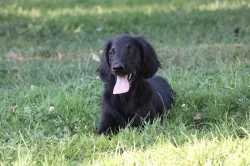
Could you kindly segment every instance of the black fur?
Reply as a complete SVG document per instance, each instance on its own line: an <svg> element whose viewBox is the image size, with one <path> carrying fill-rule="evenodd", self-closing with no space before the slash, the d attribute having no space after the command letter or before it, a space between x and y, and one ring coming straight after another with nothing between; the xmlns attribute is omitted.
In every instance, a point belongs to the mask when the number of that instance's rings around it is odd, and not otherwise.
<svg viewBox="0 0 250 166"><path fill-rule="evenodd" d="M165 79L159 76L154 76L160 66L158 59L153 47L141 36L121 35L107 41L105 47L104 45L103 53L100 64L97 70L101 79L105 82L103 95L102 98L102 109L97 132L99 134L105 134L111 132L116 132L119 128L123 128L126 124L130 124L132 126L139 126L143 120L152 121L157 116L162 115L164 109L170 109L172 104L175 93ZM116 81L116 75L128 75L134 71L137 71L130 83L130 90L126 93L113 95L113 91ZM119 71L115 70L116 65L123 69Z"/></svg>

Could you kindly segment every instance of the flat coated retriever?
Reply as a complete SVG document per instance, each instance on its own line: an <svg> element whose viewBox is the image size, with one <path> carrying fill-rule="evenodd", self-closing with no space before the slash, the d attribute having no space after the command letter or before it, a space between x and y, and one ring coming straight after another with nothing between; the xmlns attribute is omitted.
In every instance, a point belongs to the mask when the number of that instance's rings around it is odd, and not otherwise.
<svg viewBox="0 0 250 166"><path fill-rule="evenodd" d="M160 66L160 63L157 58L154 48L141 36L121 35L107 41L104 47L103 52L99 66L97 70L101 79L105 82L103 95L102 98L102 109L97 132L99 134L107 134L111 132L116 133L119 128L124 128L128 124L133 127L138 126L145 120L148 121L152 121L156 117L163 114L164 110L171 108L175 94L166 80L159 76L154 76Z"/></svg>

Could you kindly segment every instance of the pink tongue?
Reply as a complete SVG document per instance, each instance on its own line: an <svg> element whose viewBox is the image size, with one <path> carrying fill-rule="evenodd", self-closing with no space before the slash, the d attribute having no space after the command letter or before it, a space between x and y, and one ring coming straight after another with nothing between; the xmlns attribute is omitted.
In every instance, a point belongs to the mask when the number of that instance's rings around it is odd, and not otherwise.
<svg viewBox="0 0 250 166"><path fill-rule="evenodd" d="M113 92L113 94L118 94L125 93L129 91L129 83L127 79L127 75L125 76L117 76L117 78L115 86Z"/></svg>

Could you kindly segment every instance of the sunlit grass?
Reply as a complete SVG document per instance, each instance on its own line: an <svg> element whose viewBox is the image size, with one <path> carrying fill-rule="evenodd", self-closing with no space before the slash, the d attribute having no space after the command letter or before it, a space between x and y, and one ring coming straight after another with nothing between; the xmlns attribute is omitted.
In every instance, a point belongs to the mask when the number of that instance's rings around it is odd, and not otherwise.
<svg viewBox="0 0 250 166"><path fill-rule="evenodd" d="M222 138L222 140L214 139L203 139L199 140L195 139L181 146L174 146L170 141L165 141L158 143L152 147L145 149L137 149L127 150L121 153L122 149L121 149L116 153L111 156L102 156L102 155L92 162L95 165L108 165L112 162L112 165L177 165L175 166L183 165L187 166L200 165L237 165L235 166L244 165L250 165L250 160L248 156L250 155L250 151L247 149L250 145L250 140L244 140L229 138ZM120 147L124 147L121 144Z"/></svg>
<svg viewBox="0 0 250 166"><path fill-rule="evenodd" d="M250 2L248 1L243 0L229 1L219 1L218 0L211 2L212 3L198 5L198 6L194 8L203 11L203 10L207 11L222 10L233 10L238 9L243 7L246 8L250 8Z"/></svg>
<svg viewBox="0 0 250 166"><path fill-rule="evenodd" d="M122 5L102 6L102 4L97 3L94 5L89 7L85 7L84 4L78 5L77 4L73 7L66 7L50 9L34 7L28 8L24 6L19 6L19 4L10 4L5 7L0 7L0 14L6 15L11 14L22 16L26 16L34 18L37 17L43 17L44 15L52 19L59 16L66 15L76 16L93 15L97 15L117 13L124 13L122 12L131 13L137 13L139 12L150 15L153 12L163 12L165 13L179 11L181 8L181 11L187 11L189 12L193 10L210 11L219 10L223 9L224 10L231 10L238 9L243 7L246 8L250 8L250 2L245 0L241 0L239 1L207 1L204 3L200 3L197 5L192 5L195 3L193 2L188 3L180 8L180 6L176 6L176 4L172 2L157 2L150 4L130 5L126 4Z"/></svg>
<svg viewBox="0 0 250 166"><path fill-rule="evenodd" d="M135 6L131 7L127 6L122 7L122 6L107 8L109 7L103 7L99 5L93 6L95 7L85 8L77 5L73 8L66 8L68 7L63 8L59 8L51 10L51 9L47 10L43 10L38 8L26 9L15 4L16 5L7 6L7 8L0 8L0 14L8 15L9 14L13 14L21 16L36 17L42 17L45 15L52 19L59 16L66 15L74 16L95 15L109 14L116 13L124 13L122 12L131 13L135 13L140 12L145 14L149 14L153 11L169 12L177 10L172 5L170 6L165 5L161 6L161 8L159 4L155 5L145 5Z"/></svg>

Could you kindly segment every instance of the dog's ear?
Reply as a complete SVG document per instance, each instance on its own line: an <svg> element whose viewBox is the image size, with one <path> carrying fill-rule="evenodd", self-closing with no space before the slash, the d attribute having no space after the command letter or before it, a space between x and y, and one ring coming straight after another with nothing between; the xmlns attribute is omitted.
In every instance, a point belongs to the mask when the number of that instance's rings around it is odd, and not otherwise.
<svg viewBox="0 0 250 166"><path fill-rule="evenodd" d="M157 54L156 54L154 49L146 40L143 36L136 36L135 39L139 42L142 47L141 54L143 54L142 57L143 62L142 63L142 67L141 71L144 78L150 78L154 76L154 75L157 71L160 66L160 63L157 58Z"/></svg>
<svg viewBox="0 0 250 166"><path fill-rule="evenodd" d="M102 52L102 55L100 59L100 63L96 71L97 72L98 72L101 79L105 82L107 82L111 80L112 76L110 70L109 58L108 56L109 50L111 46L112 42L111 40L107 40Z"/></svg>

